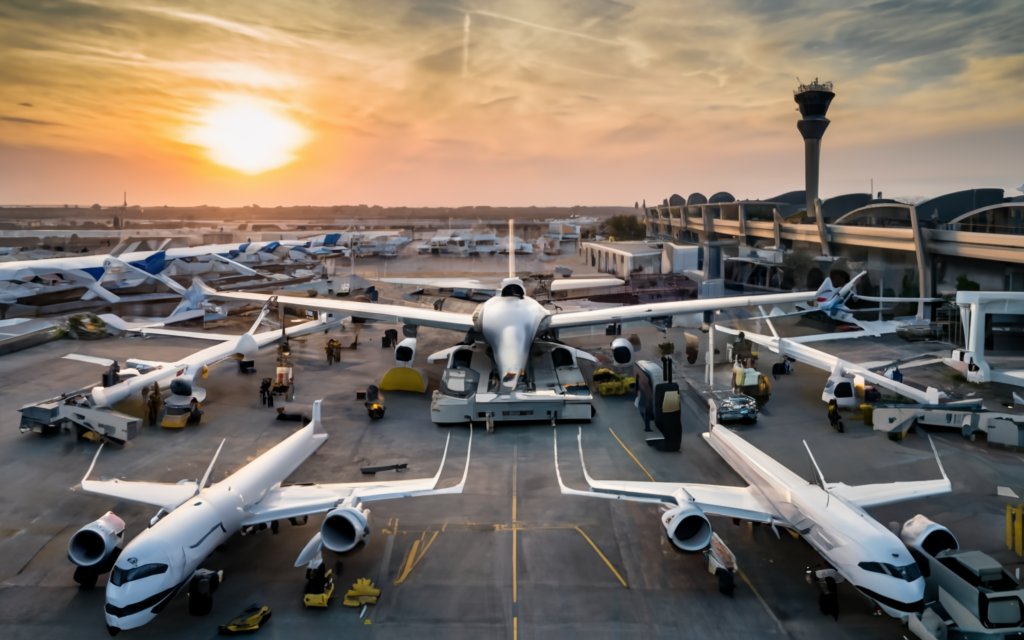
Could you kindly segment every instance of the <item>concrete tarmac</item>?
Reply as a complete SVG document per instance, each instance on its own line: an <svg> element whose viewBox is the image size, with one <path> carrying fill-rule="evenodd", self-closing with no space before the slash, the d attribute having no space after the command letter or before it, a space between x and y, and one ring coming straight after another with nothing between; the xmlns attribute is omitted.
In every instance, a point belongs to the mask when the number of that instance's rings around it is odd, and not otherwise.
<svg viewBox="0 0 1024 640"><path fill-rule="evenodd" d="M786 532L713 518L711 523L737 556L741 578L732 597L721 594L701 555L678 553L665 537L656 506L559 495L555 476L551 425L499 425L493 434L476 427L466 493L371 504L371 538L365 547L345 556L324 555L337 569L338 596L325 611L302 607L304 576L293 560L320 524L318 515L299 528L283 523L279 532L235 537L204 564L227 573L208 617L189 617L183 594L143 630L125 633L155 638L208 637L252 601L271 605L274 616L259 633L267 639L322 634L372 638L680 638L901 638L907 633L900 621L872 615L871 604L848 585L841 585L838 622L818 611L818 587L804 582L804 567L822 564L807 544ZM145 527L154 510L83 493L75 488L97 448L66 433L48 438L17 432L17 407L98 381L101 368L59 358L67 352L171 360L206 346L187 339L129 337L88 342L56 341L0 358L0 411L8 428L0 432L0 520L0 636L10 639L105 638L103 587L78 589L66 552L68 538L110 508L126 519L130 537ZM458 482L465 460L468 426L438 427L429 420L429 395L388 393L385 418L371 422L356 395L392 364L392 351L379 345L386 323L364 326L357 350L343 350L341 362L328 367L322 346L330 335L350 344L351 329L291 340L297 393L288 410L305 411L321 397L330 440L294 474L293 482L365 481L358 467L406 462L409 471L378 474L378 478L424 477L436 472L448 433L453 438L441 485ZM275 365L273 350L260 354L255 375L241 375L231 362L214 367L204 384L209 394L202 425L175 431L152 427L122 448L104 447L93 475L168 482L201 477L221 439L228 439L212 475L217 481L292 433L299 424L275 421L273 410L259 406L258 384ZM798 366L796 374L780 378L757 424L736 427L752 442L806 478L812 477L801 439L807 440L828 480L852 484L937 477L938 472L928 442L918 434L896 443L847 417L844 435L830 430L819 395L826 374ZM630 398L597 398L595 420L581 426L588 469L598 479L681 481L741 485L742 481L699 437L708 420L698 392L685 394L683 452L661 453L645 445L645 431ZM883 524L923 513L951 528L966 548L981 549L1016 567L1002 540L1006 499L995 495L997 484L1024 491L1021 455L943 433L933 436L955 489L948 495L871 510ZM568 485L585 488L576 447L577 424L557 427L561 469ZM340 595L359 577L371 577L383 591L379 603L364 610L342 607ZM418 361L461 338L449 332L421 329ZM642 356L652 360L663 333L642 329ZM599 352L608 345L603 334L569 339L572 344ZM700 379L701 365L681 365L678 373ZM422 365L436 381L440 365Z"/></svg>

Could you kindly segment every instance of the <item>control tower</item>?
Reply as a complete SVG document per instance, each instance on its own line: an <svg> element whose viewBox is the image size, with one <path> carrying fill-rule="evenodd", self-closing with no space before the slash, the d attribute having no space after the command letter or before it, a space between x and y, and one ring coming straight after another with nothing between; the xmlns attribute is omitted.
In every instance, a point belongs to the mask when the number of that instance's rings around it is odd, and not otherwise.
<svg viewBox="0 0 1024 640"><path fill-rule="evenodd" d="M798 104L802 119L796 123L805 143L805 188L808 215L817 215L814 201L818 199L820 152L820 141L830 122L826 117L829 106L835 95L831 81L821 83L816 77L813 82L799 85L794 94L794 99Z"/></svg>

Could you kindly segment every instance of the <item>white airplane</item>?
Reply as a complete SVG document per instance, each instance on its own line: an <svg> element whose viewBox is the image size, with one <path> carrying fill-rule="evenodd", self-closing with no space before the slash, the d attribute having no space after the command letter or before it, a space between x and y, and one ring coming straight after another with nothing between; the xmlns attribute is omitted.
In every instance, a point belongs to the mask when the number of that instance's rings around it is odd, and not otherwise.
<svg viewBox="0 0 1024 640"><path fill-rule="evenodd" d="M581 464L590 491L574 490L563 483L558 464L557 431L554 442L556 473L562 494L659 504L665 510L660 519L669 541L680 550L694 552L707 548L713 531L707 515L717 516L788 527L803 537L839 574L894 618L922 608L925 582L911 554L897 536L865 512L865 508L950 492L952 487L932 442L932 447L943 478L934 480L852 485L826 482L808 446L804 443L816 473L813 483L805 480L716 421L714 402L710 402L709 429L702 437L749 485L744 487L668 482L594 480L586 470L582 446L582 429L578 436Z"/></svg>
<svg viewBox="0 0 1024 640"><path fill-rule="evenodd" d="M805 338L819 339L823 336L813 336L796 338L770 337L743 330L745 338L774 352L828 372L829 376L822 393L822 400L827 402L834 398L841 408L855 408L860 404L865 384L870 383L921 404L938 405L945 399L946 394L931 386L922 390L897 380L869 368L870 365L852 363L804 344ZM742 332L733 328L716 325L718 331L732 335L737 335ZM833 338L844 337L857 334L825 335ZM934 362L942 361L935 357Z"/></svg>
<svg viewBox="0 0 1024 640"><path fill-rule="evenodd" d="M107 288L135 284L140 280L135 275L151 275L161 273L174 261L209 256L238 268L246 268L234 259L240 256L273 251L283 243L275 242L219 244L163 249L152 251L130 251L118 254L103 254L4 262L0 263L0 282L7 286L0 287L0 302L12 303L23 297L53 290L81 287L88 289L81 299L88 300L98 297L111 302L118 302L121 298ZM124 264L134 267L126 276Z"/></svg>
<svg viewBox="0 0 1024 640"><path fill-rule="evenodd" d="M164 388L169 387L176 401L175 409L182 416L189 411L191 399L203 404L207 391L196 384L206 376L211 365L233 358L252 359L259 350L282 339L322 331L338 324L329 314L317 319L281 329L254 333L269 311L268 303L248 331L240 335L172 330L148 325L139 326L129 325L116 316L108 314L101 316L108 324L122 330L138 331L143 334L179 336L217 341L214 345L172 362L164 362L140 359L127 359L124 368L114 368L116 361L106 358L70 353L63 358L111 367L117 381L104 380L110 386L97 386L63 394L59 397L28 404L20 408L23 430L51 430L66 420L76 425L80 432L93 431L107 439L123 444L137 435L141 424L137 418L115 411L114 405L151 387L155 383ZM24 429L26 423L34 426Z"/></svg>
<svg viewBox="0 0 1024 640"><path fill-rule="evenodd" d="M107 387L94 387L88 394L93 407L109 407L157 382L162 386L169 386L175 381L179 381L175 386L181 388L188 386L192 390L179 395L191 393L201 402L200 394L205 398L205 391L192 388L199 377L205 377L210 366L239 355L250 360L260 349L278 342L283 337L293 337L318 332L330 327L338 322L327 316L288 327L283 330L272 330L254 333L270 311L267 304L248 331L239 335L218 334L210 332L195 332L149 327L138 329L144 335L165 335L217 341L219 343L172 362L162 362L138 359L131 359L126 362L129 368L120 370L118 374L130 376L118 383ZM113 361L74 354L69 354L64 358L107 364ZM118 322L117 317L105 313L101 318L118 328L131 330L129 326Z"/></svg>
<svg viewBox="0 0 1024 640"><path fill-rule="evenodd" d="M515 254L509 252L509 276L501 281L498 294L479 304L472 313L453 312L401 305L364 303L345 300L278 296L279 304L349 314L353 316L403 322L409 324L466 332L475 339L480 338L490 346L497 372L499 395L508 395L515 391L527 367L533 343L545 335L555 336L560 329L641 320L651 318L746 306L804 301L814 296L814 292L805 292L665 302L600 309L554 313L526 293L523 281L515 275ZM261 302L269 298L265 294L235 292L219 292L207 287L206 292L209 298ZM627 338L616 338L611 345L616 360L620 365L632 362L633 350Z"/></svg>
<svg viewBox="0 0 1024 640"><path fill-rule="evenodd" d="M152 505L160 509L147 528L122 549L125 522L112 511L76 532L69 541L68 557L76 566L75 581L91 587L100 575L113 569L106 587L105 612L108 631L114 636L120 631L141 627L152 620L180 590L188 590L190 613L206 614L212 603L211 591L219 584L221 573L200 569L209 554L237 532L287 519L296 522L313 514L326 513L320 528L303 550L295 566L320 562L320 547L344 554L365 542L370 533L368 502L398 498L461 493L467 480L472 442L471 430L465 468L460 483L449 487L436 489L445 465L448 442L438 471L433 477L404 480L281 486L284 481L327 440L328 434L321 422L321 401L317 400L310 423L220 482L207 486L220 446L201 480L193 482L168 483L89 479L101 451L98 451L80 484L83 491L124 501Z"/></svg>
<svg viewBox="0 0 1024 640"><path fill-rule="evenodd" d="M863 270L838 290L833 284L830 277L825 279L819 287L810 307L803 308L798 304L798 311L788 312L775 309L766 317L775 318L807 314L818 311L827 315L830 319L854 325L871 334L892 333L901 325L897 322L859 320L854 314L873 311L884 311L886 307L868 308L851 308L846 304L852 301L861 300L882 303L916 302L916 303L942 300L938 298L865 296L857 293L855 288L857 281L868 272Z"/></svg>

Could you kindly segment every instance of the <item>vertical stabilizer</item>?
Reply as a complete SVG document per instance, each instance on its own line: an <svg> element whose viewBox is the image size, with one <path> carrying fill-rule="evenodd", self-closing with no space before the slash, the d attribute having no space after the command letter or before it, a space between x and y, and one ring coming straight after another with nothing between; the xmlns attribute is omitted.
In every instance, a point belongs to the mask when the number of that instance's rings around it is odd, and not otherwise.
<svg viewBox="0 0 1024 640"><path fill-rule="evenodd" d="M510 218L508 221L508 266L509 270L508 277L512 278L516 277L515 260L514 224L514 219Z"/></svg>

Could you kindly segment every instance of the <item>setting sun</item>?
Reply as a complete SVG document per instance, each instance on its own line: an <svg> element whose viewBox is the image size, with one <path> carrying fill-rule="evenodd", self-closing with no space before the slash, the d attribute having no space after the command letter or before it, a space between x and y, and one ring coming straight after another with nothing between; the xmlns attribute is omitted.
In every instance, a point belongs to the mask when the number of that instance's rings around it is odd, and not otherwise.
<svg viewBox="0 0 1024 640"><path fill-rule="evenodd" d="M218 103L199 116L199 123L189 131L189 141L203 147L212 161L220 165L248 174L258 174L287 164L294 159L296 150L304 144L308 136L304 128L267 104L250 98L240 97Z"/></svg>

